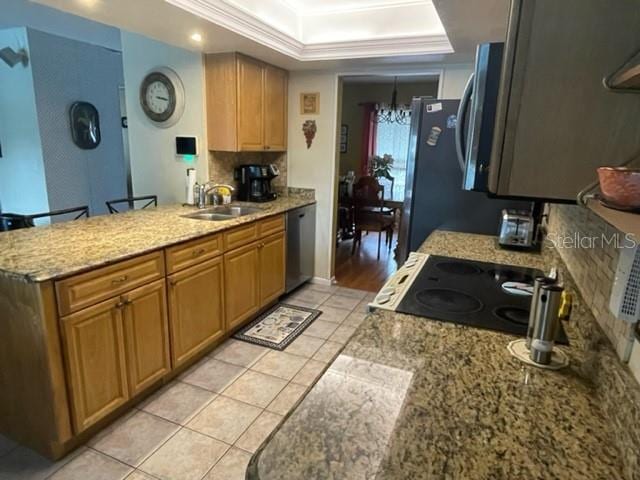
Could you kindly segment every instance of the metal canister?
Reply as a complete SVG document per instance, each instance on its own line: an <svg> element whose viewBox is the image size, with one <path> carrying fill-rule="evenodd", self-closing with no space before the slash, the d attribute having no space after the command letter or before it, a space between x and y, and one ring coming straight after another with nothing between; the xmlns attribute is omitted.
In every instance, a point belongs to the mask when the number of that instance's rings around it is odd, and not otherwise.
<svg viewBox="0 0 640 480"><path fill-rule="evenodd" d="M526 340L526 345L529 350L531 347L531 340L533 336L534 326L536 322L537 311L540 300L540 288L544 285L551 285L557 282L555 278L544 276L539 276L534 279L534 285L533 292L531 300L530 312Z"/></svg>
<svg viewBox="0 0 640 480"><path fill-rule="evenodd" d="M535 362L541 364L550 364L555 340L559 326L559 311L562 299L563 287L556 284L550 285L542 285L540 289L539 302L536 311L536 320L534 326L530 350L530 358Z"/></svg>

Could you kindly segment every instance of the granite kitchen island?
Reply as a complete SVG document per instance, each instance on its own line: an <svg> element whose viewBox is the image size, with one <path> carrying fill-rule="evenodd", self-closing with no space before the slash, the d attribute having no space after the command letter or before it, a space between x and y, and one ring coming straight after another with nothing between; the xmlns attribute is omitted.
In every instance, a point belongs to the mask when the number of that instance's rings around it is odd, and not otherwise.
<svg viewBox="0 0 640 480"><path fill-rule="evenodd" d="M247 479L256 480L295 479L516 479L577 478L602 479L636 478L638 474L635 444L629 440L637 437L639 388L626 368L622 366L578 293L555 250L545 247L541 254L517 253L496 249L494 237L437 231L422 245L421 252L545 269L558 265L565 274L565 286L575 295L572 319L565 327L572 346L564 348L572 361L569 367L557 373L523 365L505 349L512 336L412 316L379 311L370 314L323 376L252 458Z"/></svg>

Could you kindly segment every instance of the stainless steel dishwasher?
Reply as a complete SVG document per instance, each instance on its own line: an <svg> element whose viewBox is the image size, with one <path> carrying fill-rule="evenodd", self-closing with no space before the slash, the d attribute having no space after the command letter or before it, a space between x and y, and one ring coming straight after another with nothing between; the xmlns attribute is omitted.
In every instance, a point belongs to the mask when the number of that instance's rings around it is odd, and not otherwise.
<svg viewBox="0 0 640 480"><path fill-rule="evenodd" d="M316 207L314 204L288 211L286 218L287 248L287 260L285 292L288 293L312 278L314 273L315 249L315 237Z"/></svg>

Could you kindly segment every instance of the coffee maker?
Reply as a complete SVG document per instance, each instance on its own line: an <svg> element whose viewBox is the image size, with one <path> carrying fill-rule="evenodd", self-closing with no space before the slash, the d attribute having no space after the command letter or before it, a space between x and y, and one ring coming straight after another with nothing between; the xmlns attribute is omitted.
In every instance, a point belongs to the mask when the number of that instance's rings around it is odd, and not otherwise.
<svg viewBox="0 0 640 480"><path fill-rule="evenodd" d="M237 199L241 201L258 202L263 202L275 200L278 195L271 189L271 180L280 174L276 165L272 164L268 165L254 165L242 165L234 170L234 178L238 184L238 188Z"/></svg>

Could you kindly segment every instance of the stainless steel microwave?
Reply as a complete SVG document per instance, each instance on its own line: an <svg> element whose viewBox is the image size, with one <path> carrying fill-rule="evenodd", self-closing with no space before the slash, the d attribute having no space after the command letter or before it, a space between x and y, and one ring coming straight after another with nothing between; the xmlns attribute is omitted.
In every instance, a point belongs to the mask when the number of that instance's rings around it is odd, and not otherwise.
<svg viewBox="0 0 640 480"><path fill-rule="evenodd" d="M596 168L605 165L619 165L640 154L640 94L616 92L607 88L604 81L640 49L640 2L626 0L512 0L506 42L480 45L477 50L475 70L468 84L458 117L457 146L459 160L464 173L463 189L483 191L495 196L574 202L579 191L596 179Z"/></svg>

